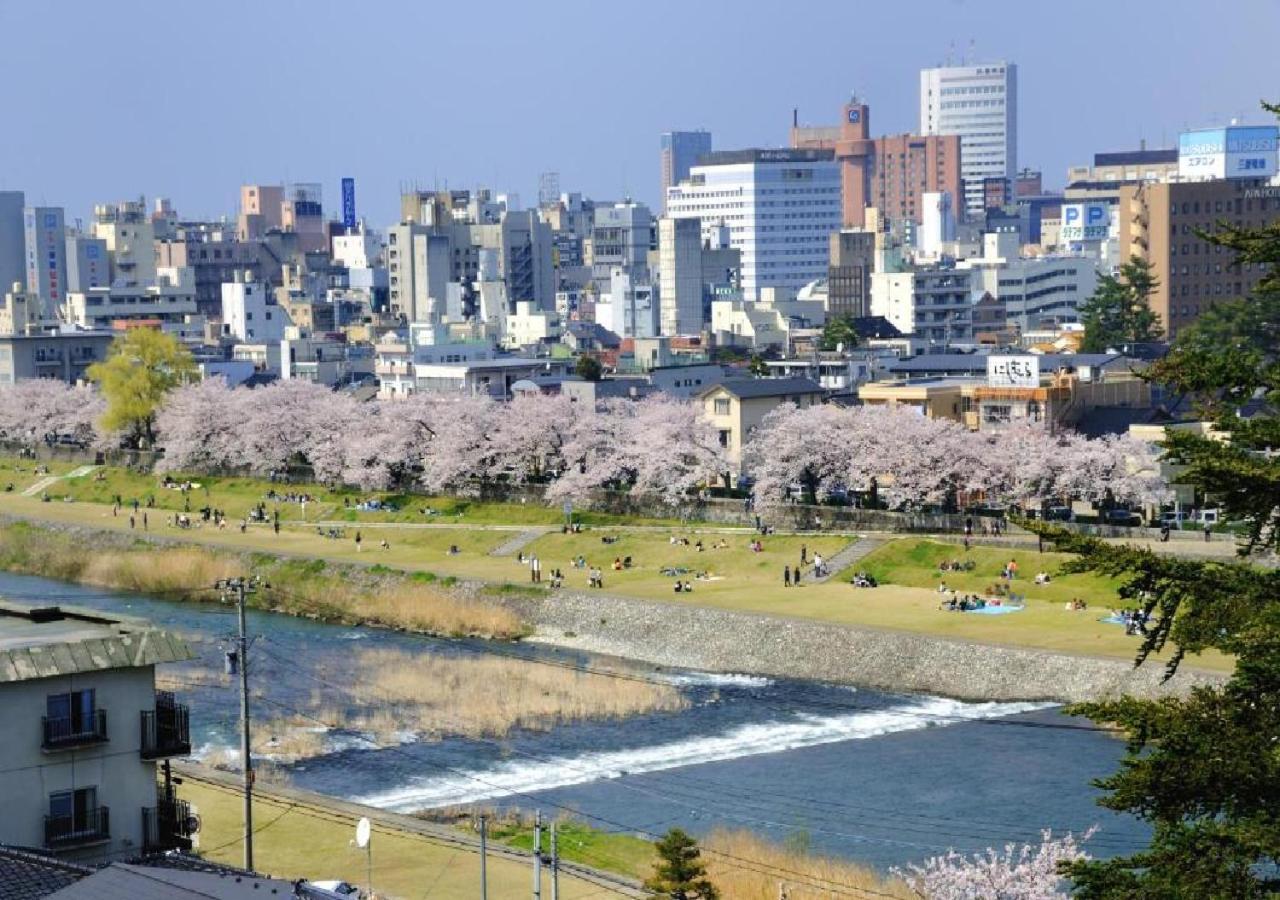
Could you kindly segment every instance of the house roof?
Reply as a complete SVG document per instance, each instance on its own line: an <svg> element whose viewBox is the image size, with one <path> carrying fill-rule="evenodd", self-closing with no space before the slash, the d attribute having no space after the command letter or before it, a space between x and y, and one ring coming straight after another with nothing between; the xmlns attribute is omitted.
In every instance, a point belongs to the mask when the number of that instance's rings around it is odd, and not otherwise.
<svg viewBox="0 0 1280 900"><path fill-rule="evenodd" d="M144 620L70 607L36 607L0 602L0 683L14 682L111 669L136 667L193 659L194 655L186 643L177 636L154 628Z"/></svg>
<svg viewBox="0 0 1280 900"><path fill-rule="evenodd" d="M964 354L952 353L922 355L892 362L886 367L893 374L918 374L961 373L986 374L988 354L982 353ZM1079 354L1010 354L1015 355L1038 355L1040 372L1049 372L1062 368L1078 368L1082 366L1101 367L1126 359L1122 355L1099 353L1083 353Z"/></svg>
<svg viewBox="0 0 1280 900"><path fill-rule="evenodd" d="M49 900L265 900L303 897L293 882L244 873L226 872L206 872L119 863L114 863L47 896Z"/></svg>
<svg viewBox="0 0 1280 900"><path fill-rule="evenodd" d="M91 874L93 870L70 862L42 855L37 851L14 847L0 846L0 900L41 900Z"/></svg>
<svg viewBox="0 0 1280 900"><path fill-rule="evenodd" d="M808 378L796 377L788 378L765 378L731 379L709 387L698 395L703 396L715 390L722 389L742 399L760 398L801 394L819 394L824 392L822 386Z"/></svg>

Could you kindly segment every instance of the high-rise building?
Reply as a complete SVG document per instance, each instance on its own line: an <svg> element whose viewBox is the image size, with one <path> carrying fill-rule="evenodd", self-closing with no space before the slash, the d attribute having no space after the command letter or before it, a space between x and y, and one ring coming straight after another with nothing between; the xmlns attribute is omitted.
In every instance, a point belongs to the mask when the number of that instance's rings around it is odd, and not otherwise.
<svg viewBox="0 0 1280 900"><path fill-rule="evenodd" d="M78 234L69 234L66 239L67 292L81 292L96 288L110 287L111 283L108 247L104 239Z"/></svg>
<svg viewBox="0 0 1280 900"><path fill-rule="evenodd" d="M27 291L39 299L37 317L41 319L55 319L67 293L66 238L64 210L60 207L25 207L24 215Z"/></svg>
<svg viewBox="0 0 1280 900"><path fill-rule="evenodd" d="M1217 231L1224 220L1244 229L1258 228L1280 221L1280 187L1269 185L1266 177L1188 182L1155 182L1120 185L1119 192L1119 258L1125 261L1136 254L1151 264L1156 285L1149 300L1170 340L1216 303L1249 295L1267 269L1262 263L1236 263L1233 253L1202 238L1200 233Z"/></svg>
<svg viewBox="0 0 1280 900"><path fill-rule="evenodd" d="M855 99L842 108L840 125L813 127L793 125L790 144L795 148L832 149L840 167L842 190L842 223L845 228L864 228L867 207L876 207L895 230L901 233L908 222L919 224L923 213L921 198L925 192L945 192L960 196L960 137L907 135L869 137L869 107Z"/></svg>
<svg viewBox="0 0 1280 900"><path fill-rule="evenodd" d="M983 212L986 195L984 181L988 178L1012 179L1017 172L1017 81L1015 64L1002 62L969 66L950 66L926 69L920 72L920 133L926 135L958 135L961 140L961 176L964 181L962 206L969 218L979 218Z"/></svg>
<svg viewBox="0 0 1280 900"><path fill-rule="evenodd" d="M0 295L10 291L15 283L26 283L26 266L24 261L25 231L23 211L26 202L22 191L0 191Z"/></svg>
<svg viewBox="0 0 1280 900"><path fill-rule="evenodd" d="M749 149L713 152L691 169L689 178L667 191L668 215L672 218L700 218L704 240L710 240L722 226L728 226L730 246L741 250L741 287L744 300L758 300L761 288L774 287L791 292L828 275L829 235L840 228L842 210L840 172L831 149Z"/></svg>
<svg viewBox="0 0 1280 900"><path fill-rule="evenodd" d="M583 251L592 269L592 277L603 290L611 286L613 270L620 267L643 280L646 275L648 254L651 246L654 227L654 218L648 207L643 204L628 201L595 208L589 241Z"/></svg>
<svg viewBox="0 0 1280 900"><path fill-rule="evenodd" d="M156 260L154 224L149 215L144 199L111 204L95 205L91 236L103 240L109 255L111 284L127 287L136 287L154 284L156 280Z"/></svg>
<svg viewBox="0 0 1280 900"><path fill-rule="evenodd" d="M703 277L701 220L696 218L679 219L663 218L658 221L659 244L660 334L669 336L699 334L703 326Z"/></svg>
<svg viewBox="0 0 1280 900"><path fill-rule="evenodd" d="M665 216L667 194L669 189L688 178L691 169L701 157L712 152L712 137L710 132L703 130L695 131L673 131L663 133L661 137L661 183L662 211Z"/></svg>

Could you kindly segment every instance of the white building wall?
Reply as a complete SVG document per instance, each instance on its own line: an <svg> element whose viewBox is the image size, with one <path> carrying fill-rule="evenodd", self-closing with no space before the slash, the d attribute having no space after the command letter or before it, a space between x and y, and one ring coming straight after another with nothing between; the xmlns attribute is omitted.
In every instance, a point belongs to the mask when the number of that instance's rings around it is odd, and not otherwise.
<svg viewBox="0 0 1280 900"><path fill-rule="evenodd" d="M660 327L662 335L691 335L700 333L703 327L702 282L701 224L699 219L678 219L664 218L659 221L659 275Z"/></svg>
<svg viewBox="0 0 1280 900"><path fill-rule="evenodd" d="M740 250L743 298L754 301L763 287L778 287L794 292L811 281L828 276L829 235L842 227L840 170L829 152L786 150L737 151L713 156L705 164L692 167L690 179L670 189L667 199L670 218L700 218L704 240L712 240L727 226L730 246Z"/></svg>
<svg viewBox="0 0 1280 900"><path fill-rule="evenodd" d="M925 69L920 72L920 134L925 135L959 135L961 139L961 171L965 196L959 205L971 218L983 214L983 178L994 177L1012 179L1017 171L1017 65L1002 61L974 66L953 66Z"/></svg>
<svg viewBox="0 0 1280 900"><path fill-rule="evenodd" d="M259 283L234 282L222 284L222 319L226 332L240 342L257 344L268 343L278 344L284 338L284 328L289 322L285 311L273 302L269 302L271 295L269 287Z"/></svg>

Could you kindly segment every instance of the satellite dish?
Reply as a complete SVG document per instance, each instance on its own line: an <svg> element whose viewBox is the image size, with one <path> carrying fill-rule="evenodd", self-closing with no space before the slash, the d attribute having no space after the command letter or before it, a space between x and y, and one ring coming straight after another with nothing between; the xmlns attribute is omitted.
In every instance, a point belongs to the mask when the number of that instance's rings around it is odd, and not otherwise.
<svg viewBox="0 0 1280 900"><path fill-rule="evenodd" d="M371 836L371 825L370 820L366 817L362 817L358 822L356 828L356 836L355 840L358 847L363 848L368 846Z"/></svg>

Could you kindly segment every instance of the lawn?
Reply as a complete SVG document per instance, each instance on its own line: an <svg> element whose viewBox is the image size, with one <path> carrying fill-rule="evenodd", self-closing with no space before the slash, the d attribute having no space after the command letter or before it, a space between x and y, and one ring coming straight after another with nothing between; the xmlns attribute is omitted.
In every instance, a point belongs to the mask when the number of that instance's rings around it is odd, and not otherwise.
<svg viewBox="0 0 1280 900"><path fill-rule="evenodd" d="M224 511L233 519L242 518L260 502L266 503L269 511L279 508L282 521L302 521L302 504L268 501L265 496L273 489L279 494L306 493L313 498L306 509L306 521L448 524L559 525L565 519L561 508L532 503L500 503L449 497L433 497L347 489L333 490L316 484L282 484L256 477L211 477L206 475L170 473L175 486L166 488L163 475L139 473L122 467L103 466L88 477L58 482L48 491L56 500L68 496L77 501L110 504L117 495L129 506L135 498L143 505L151 497L156 508L172 511L197 510L207 505ZM0 484L13 481L18 492L36 479L29 474L37 463L12 457L0 457ZM584 524L630 523L660 525L677 524L674 519L639 519L589 511L574 511L574 520ZM367 511L354 508L364 500L376 499L393 504L397 509ZM76 468L76 464L53 462L47 464L55 476ZM177 487L187 481L196 486L185 492Z"/></svg>
<svg viewBox="0 0 1280 900"><path fill-rule="evenodd" d="M255 869L282 878L341 879L364 886L366 870L365 854L350 844L354 836L354 818L339 811L318 811L258 792L254 801ZM478 895L479 854L410 833L375 824L372 837L373 885L379 895L467 900ZM179 795L192 803L201 818L198 850L210 860L239 866L242 862L242 801L237 791L185 778ZM490 856L486 865L490 897L517 897L530 891L531 864ZM601 888L562 874L560 881L561 896L572 899L600 895ZM544 872L544 890L549 897L550 879Z"/></svg>
<svg viewBox="0 0 1280 900"><path fill-rule="evenodd" d="M654 854L653 842L631 835L597 830L573 819L562 819L556 822L558 854L564 859L599 869L617 872L642 880L650 875ZM488 833L497 841L522 850L531 850L533 843L533 827L528 821L517 823L492 823ZM549 846L549 838L544 824L543 845L544 852Z"/></svg>
<svg viewBox="0 0 1280 900"><path fill-rule="evenodd" d="M16 457L4 456L0 458L0 490L7 489L8 485L13 485L13 491L19 493L47 476L43 474L36 474L36 468L41 467L47 470L49 475L61 475L76 468L76 465L59 461L29 460Z"/></svg>
<svg viewBox="0 0 1280 900"><path fill-rule="evenodd" d="M1015 585L1030 597L1026 610L1001 617L939 611L937 560L964 555L961 546L916 538L894 539L855 567L872 572L883 585L875 589L854 589L844 575L830 582L786 589L782 585L782 566L798 562L800 545L828 556L846 544L849 538L822 536L770 536L763 539L764 553L749 550L750 534L679 529L633 532L597 527L578 534L546 533L524 548L540 557L545 581L554 567L564 570L566 588L587 590L587 570L571 568L570 559L580 555L603 570L605 593L756 613L812 618L842 624L917 632L960 639L1132 660L1139 643L1119 626L1097 621L1116 600L1108 581L1085 574L1059 578L1039 589L1031 581L1038 569L1054 570L1065 557L1056 554L977 548L971 552L979 565L973 574L947 573L949 586L978 592L997 580L999 569L1011 556L1019 560L1020 576ZM459 528L451 529L369 528L363 532L365 550L357 554L350 525L344 540L321 538L312 526L285 527L279 535L260 525L242 535L237 528L183 531L163 525L163 515L151 528L163 536L230 548L380 565L521 586L529 584L529 568L513 556L494 557L488 551L516 535L510 531ZM50 502L10 494L0 497L0 510L16 515L127 531L127 517L112 517L109 505ZM1215 653L1189 658L1186 665L1222 671L1231 669L1231 660ZM673 593L674 577L660 574L663 566L687 567L693 593ZM705 551L668 543L672 535L703 539ZM612 560L630 555L636 567L620 573L612 570ZM1073 596L1082 596L1091 608L1068 612L1063 605ZM703 581L693 577L702 570L721 580ZM721 538L729 543L728 549L710 549ZM377 543L385 535L391 549L380 550ZM449 544L458 544L459 555L447 554ZM617 543L602 544L603 536L617 536Z"/></svg>

